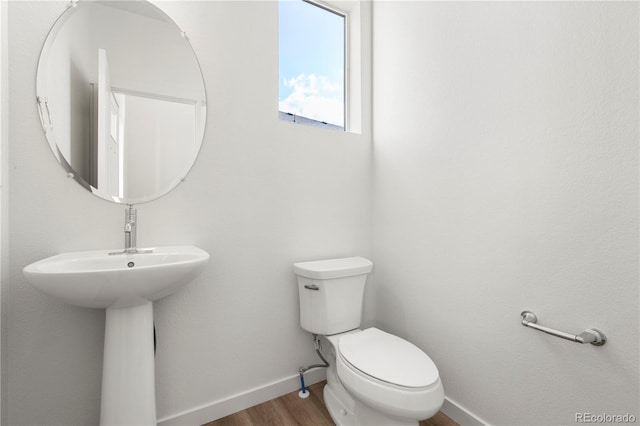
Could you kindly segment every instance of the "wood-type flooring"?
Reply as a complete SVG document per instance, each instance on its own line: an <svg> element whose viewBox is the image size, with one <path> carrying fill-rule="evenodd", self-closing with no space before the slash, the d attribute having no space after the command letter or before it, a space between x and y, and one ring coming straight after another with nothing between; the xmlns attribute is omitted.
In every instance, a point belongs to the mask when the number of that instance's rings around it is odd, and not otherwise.
<svg viewBox="0 0 640 426"><path fill-rule="evenodd" d="M322 391L326 380L307 387L311 395L305 399L299 398L297 391L291 393L208 423L203 426L333 426L334 424L323 402ZM440 411L431 418L420 422L420 426L460 426Z"/></svg>

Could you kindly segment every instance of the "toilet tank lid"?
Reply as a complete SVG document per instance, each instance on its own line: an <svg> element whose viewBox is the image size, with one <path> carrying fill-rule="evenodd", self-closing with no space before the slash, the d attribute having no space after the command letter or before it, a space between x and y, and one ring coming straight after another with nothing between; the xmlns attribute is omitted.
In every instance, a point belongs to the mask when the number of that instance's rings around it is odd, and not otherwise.
<svg viewBox="0 0 640 426"><path fill-rule="evenodd" d="M317 279L327 279L365 274L371 272L373 264L370 260L362 257L351 257L345 258L294 263L293 268L295 273L300 276Z"/></svg>

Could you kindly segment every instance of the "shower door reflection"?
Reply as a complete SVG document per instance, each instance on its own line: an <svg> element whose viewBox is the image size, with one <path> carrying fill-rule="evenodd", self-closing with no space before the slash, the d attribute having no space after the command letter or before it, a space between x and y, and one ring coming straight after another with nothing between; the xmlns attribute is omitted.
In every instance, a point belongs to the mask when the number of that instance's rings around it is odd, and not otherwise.
<svg viewBox="0 0 640 426"><path fill-rule="evenodd" d="M160 192L164 188L171 187L180 180L185 166L199 150L200 127L204 121L204 110L197 101L186 99L172 98L150 93L134 92L113 87L103 90L98 86L98 107L94 118L96 122L97 136L93 142L90 181L92 191L103 197L111 198L115 201L140 198L146 194Z"/></svg>

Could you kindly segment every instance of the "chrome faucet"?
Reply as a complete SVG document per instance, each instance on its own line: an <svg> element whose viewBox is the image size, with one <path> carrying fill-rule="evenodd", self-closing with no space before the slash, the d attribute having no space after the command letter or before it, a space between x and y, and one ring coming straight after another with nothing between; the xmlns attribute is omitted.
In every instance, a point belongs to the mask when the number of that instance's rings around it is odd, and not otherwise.
<svg viewBox="0 0 640 426"><path fill-rule="evenodd" d="M124 234L125 239L124 243L125 247L124 249L125 253L137 253L136 242L137 211L132 205L128 205L128 207L125 212L125 217Z"/></svg>
<svg viewBox="0 0 640 426"><path fill-rule="evenodd" d="M137 234L137 212L133 205L129 205L125 211L124 240L124 250L122 251L109 253L110 255L131 254L152 253L154 249L138 249L136 240Z"/></svg>

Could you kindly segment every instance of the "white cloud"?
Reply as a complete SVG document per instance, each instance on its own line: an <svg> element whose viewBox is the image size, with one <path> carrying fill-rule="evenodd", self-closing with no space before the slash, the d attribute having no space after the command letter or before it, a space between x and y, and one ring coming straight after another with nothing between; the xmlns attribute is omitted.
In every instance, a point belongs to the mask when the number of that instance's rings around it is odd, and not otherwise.
<svg viewBox="0 0 640 426"><path fill-rule="evenodd" d="M344 96L342 83L331 82L327 77L321 76L300 74L296 77L283 80L284 87L292 88L292 93L286 98L279 102L279 107L280 111L286 112L313 119L341 126L344 126Z"/></svg>

